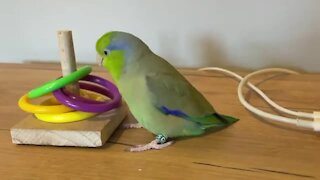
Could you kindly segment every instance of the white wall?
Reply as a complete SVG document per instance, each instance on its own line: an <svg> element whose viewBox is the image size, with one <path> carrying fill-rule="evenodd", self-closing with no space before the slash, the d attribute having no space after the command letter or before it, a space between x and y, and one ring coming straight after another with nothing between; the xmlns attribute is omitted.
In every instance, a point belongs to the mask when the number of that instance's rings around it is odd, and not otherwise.
<svg viewBox="0 0 320 180"><path fill-rule="evenodd" d="M143 39L157 53L166 58L175 65L187 67L198 67L209 65L238 67L247 69L279 66L320 72L320 0L314 0L182 0L75 0L0 0L0 62L21 62L25 60L58 60L56 30L63 29L72 29L73 33L77 59L82 62L95 62L95 42L100 35L110 30L120 30L132 32Z"/></svg>

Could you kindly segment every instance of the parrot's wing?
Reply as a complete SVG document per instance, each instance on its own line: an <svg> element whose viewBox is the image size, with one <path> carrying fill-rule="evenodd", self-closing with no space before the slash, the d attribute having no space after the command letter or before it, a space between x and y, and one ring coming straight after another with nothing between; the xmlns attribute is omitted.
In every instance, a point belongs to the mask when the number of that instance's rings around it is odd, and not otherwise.
<svg viewBox="0 0 320 180"><path fill-rule="evenodd" d="M146 76L146 80L147 86L151 95L151 100L155 107L160 111L165 114L179 117L200 124L202 128L206 128L217 127L225 126L233 123L237 121L238 119L229 116L223 115L216 113L210 103L180 74L177 72L172 73L156 73L150 74Z"/></svg>
<svg viewBox="0 0 320 180"><path fill-rule="evenodd" d="M165 113L170 114L174 114L178 116L202 116L208 114L214 113L214 110L210 103L180 74L176 71L172 72L151 73L146 76L146 83L148 88L151 95L151 100L154 105L160 110Z"/></svg>

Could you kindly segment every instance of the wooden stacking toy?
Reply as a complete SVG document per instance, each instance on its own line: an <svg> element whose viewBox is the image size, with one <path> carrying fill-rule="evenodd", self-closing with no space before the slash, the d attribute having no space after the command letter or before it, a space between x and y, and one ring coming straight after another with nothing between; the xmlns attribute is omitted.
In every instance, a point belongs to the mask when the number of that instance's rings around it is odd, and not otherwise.
<svg viewBox="0 0 320 180"><path fill-rule="evenodd" d="M19 107L23 110L32 114L19 122L11 128L11 135L13 144L23 144L44 145L63 146L96 147L102 146L124 119L127 113L127 109L122 104L121 96L115 85L107 80L97 76L90 75L91 70L91 66L84 66L77 69L71 31L58 31L58 36L62 73L62 77L50 81L37 88L30 91L19 99ZM43 96L48 98L38 105L31 104L32 100Z"/></svg>

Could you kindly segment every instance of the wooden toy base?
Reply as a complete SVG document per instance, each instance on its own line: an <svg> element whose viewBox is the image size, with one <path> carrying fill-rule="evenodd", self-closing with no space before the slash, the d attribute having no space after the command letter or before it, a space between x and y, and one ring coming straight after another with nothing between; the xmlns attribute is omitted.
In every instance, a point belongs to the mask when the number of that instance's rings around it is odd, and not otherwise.
<svg viewBox="0 0 320 180"><path fill-rule="evenodd" d="M65 146L93 147L98 147L103 145L108 139L114 131L120 124L123 121L127 114L127 106L121 106L121 107L112 111L98 115L87 120L77 122L60 124L48 123L41 121L37 120L33 115L28 116L28 117L21 121L11 128L11 132L12 142L15 144L25 144L42 145Z"/></svg>

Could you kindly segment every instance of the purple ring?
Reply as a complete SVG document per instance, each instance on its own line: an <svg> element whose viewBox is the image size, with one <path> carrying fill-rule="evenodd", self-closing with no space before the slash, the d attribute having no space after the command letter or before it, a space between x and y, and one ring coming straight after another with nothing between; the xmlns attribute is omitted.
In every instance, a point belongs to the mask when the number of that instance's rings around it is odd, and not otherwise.
<svg viewBox="0 0 320 180"><path fill-rule="evenodd" d="M116 86L110 82L100 77L91 75L89 75L81 79L82 81L86 81L94 83L99 85L103 87L101 87L93 85L90 85L86 83L80 83L80 86L90 88L86 90L90 90L107 96L112 100L104 102L98 102L100 101L91 102L94 100L89 100L84 98L78 97L74 95L70 96L62 91L64 90L63 89L59 89L53 92L53 94L58 101L67 106L79 111L88 112L92 112L97 113L109 111L116 108L120 106L121 102L121 96Z"/></svg>
<svg viewBox="0 0 320 180"><path fill-rule="evenodd" d="M110 97L111 92L107 89L102 87L87 83L81 82L79 82L79 88L91 91L104 95L108 97ZM87 103L98 104L102 104L107 102L98 101L86 98L83 97L78 95L72 94L73 93L66 91L63 87L62 92L63 94L70 97L71 98L76 101L81 101ZM109 101L108 99L107 101Z"/></svg>

